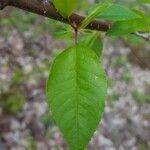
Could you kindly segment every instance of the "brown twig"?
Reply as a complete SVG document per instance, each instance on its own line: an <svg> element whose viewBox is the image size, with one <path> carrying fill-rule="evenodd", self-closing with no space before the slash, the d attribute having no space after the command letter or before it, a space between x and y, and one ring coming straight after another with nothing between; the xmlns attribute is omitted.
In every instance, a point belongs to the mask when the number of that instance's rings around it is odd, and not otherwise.
<svg viewBox="0 0 150 150"><path fill-rule="evenodd" d="M60 15L51 2L42 3L42 0L0 0L0 9L2 9L6 7L7 6L13 6L17 8L18 8L41 15L55 20L60 21L64 23L70 24L72 26L74 23L78 29L79 28L82 22L85 18L85 17L73 13L68 19L65 18ZM85 28L92 30L102 31L107 32L111 27L112 23L103 21L95 20L94 20ZM140 35L142 34L132 33L148 41L150 41L150 38L145 37Z"/></svg>
<svg viewBox="0 0 150 150"><path fill-rule="evenodd" d="M150 32L144 33L140 32L137 32L133 33L133 34L142 38L146 40L146 41L150 41Z"/></svg>
<svg viewBox="0 0 150 150"><path fill-rule="evenodd" d="M72 14L69 19L67 19L61 16L55 8L51 2L43 3L38 0L0 0L0 6L1 9L7 6L13 6L24 10L38 14L55 20L63 22L68 24L73 23L71 24L75 23L79 28L82 22L85 18L85 17L76 14ZM110 28L111 24L112 23L107 22L94 20L85 28L93 30L105 31L106 32ZM43 9L44 7L44 11Z"/></svg>

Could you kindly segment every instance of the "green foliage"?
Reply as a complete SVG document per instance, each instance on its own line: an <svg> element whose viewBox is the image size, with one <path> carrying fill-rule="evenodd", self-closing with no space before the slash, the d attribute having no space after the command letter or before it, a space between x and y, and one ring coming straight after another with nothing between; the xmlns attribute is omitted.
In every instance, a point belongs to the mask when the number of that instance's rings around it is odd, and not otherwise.
<svg viewBox="0 0 150 150"><path fill-rule="evenodd" d="M102 54L103 44L100 38L101 32L89 32L82 40L77 39L79 43L63 51L61 54L57 55L55 60L52 66L47 85L47 90L48 102L55 120L60 129L63 133L70 146L71 150L83 150L86 146L91 138L102 117L105 105L107 86L106 76L101 63L98 61L102 59ZM139 31L146 32L150 31L149 25L150 23L149 14L144 12L126 7L125 6L111 3L102 3L102 0L100 4L97 4L90 8L89 14L81 24L80 28L84 28L95 19L98 19L106 21L111 21L113 25L108 32L107 35L120 36L125 35L125 37L135 39L130 33ZM29 30L29 24L33 24L36 19L36 15L30 13L27 15L23 15L17 11L13 11L11 15L11 19L5 19L0 23L4 26L11 27L11 24L15 25L19 32L24 32ZM21 111L26 97L19 91L15 91L5 94L0 98L6 100L2 102L4 111L14 113ZM72 29L53 22L45 19L45 23L39 25L34 35L35 37L47 27L54 26L52 29L60 32L54 32L54 37L61 39L65 39L74 37ZM52 0L53 3L59 13L65 18L69 18L70 16L76 8L79 0ZM22 84L28 77L30 73L26 73L26 77L22 77L22 69L15 71L12 79L15 84ZM46 128L54 124L50 113L42 115L41 121ZM149 102L149 95L145 95L137 91L134 91L132 96L140 102L145 101ZM127 59L124 55L114 60L113 63L116 67L121 67L127 63ZM46 71L45 67L40 67L39 69L36 65L31 73L36 72L36 78L40 80L42 79L39 73ZM133 79L128 71L122 75L122 78L127 84ZM29 138L30 144L29 149L36 149L36 144L34 140ZM116 91L111 96L110 100L118 100L120 96ZM88 7L85 1L79 6L80 9ZM149 3L149 0L137 0L145 5ZM110 79L108 83L111 88L114 83ZM136 38L136 42L140 42ZM112 2L114 0L108 0ZM85 32L85 29L81 31Z"/></svg>
<svg viewBox="0 0 150 150"><path fill-rule="evenodd" d="M93 20L101 13L112 5L113 4L107 3L103 3L105 4L99 5L95 8L94 7L94 11L93 9L91 13L90 13L88 17L86 17L86 18L82 23L81 28L84 28Z"/></svg>
<svg viewBox="0 0 150 150"><path fill-rule="evenodd" d="M150 4L150 0L137 0L140 2L146 4Z"/></svg>
<svg viewBox="0 0 150 150"><path fill-rule="evenodd" d="M53 125L54 125L54 121L50 112L46 113L41 116L41 121L43 125L47 128Z"/></svg>
<svg viewBox="0 0 150 150"><path fill-rule="evenodd" d="M71 38L72 34L72 30L66 29L62 30L61 30L54 33L54 37L58 39L65 39L63 38L67 39L65 38Z"/></svg>
<svg viewBox="0 0 150 150"><path fill-rule="evenodd" d="M139 16L134 12L128 8L124 6L116 4L111 4L110 6L97 16L97 18L102 19L113 21L122 21L134 19L139 18L141 17Z"/></svg>
<svg viewBox="0 0 150 150"><path fill-rule="evenodd" d="M138 31L142 31L145 32L150 30L149 24L149 20L148 19L142 12L136 11L141 18L134 19L126 21L118 21L113 24L112 28L108 31L107 35L116 35L114 36L124 35L134 32Z"/></svg>
<svg viewBox="0 0 150 150"><path fill-rule="evenodd" d="M125 56L119 56L119 57L114 59L113 61L113 65L117 67L121 67L127 63L127 57Z"/></svg>
<svg viewBox="0 0 150 150"><path fill-rule="evenodd" d="M18 30L21 32L27 31L29 27L29 24L32 24L35 20L37 16L36 15L32 13L27 13L29 14L25 15L21 13L17 10L18 11L13 11L11 15L11 18L7 21L9 21L13 24L17 26Z"/></svg>
<svg viewBox="0 0 150 150"><path fill-rule="evenodd" d="M14 73L12 77L12 80L14 84L21 84L27 80L27 78L24 74L24 72L22 68L18 69L14 72Z"/></svg>
<svg viewBox="0 0 150 150"><path fill-rule="evenodd" d="M3 26L10 27L13 25L16 25L19 29L19 30L23 32L27 30L28 30L29 25L33 23L35 21L36 17L36 15L31 13L26 14L26 15L20 12L20 10L13 10L10 15L10 18L7 18L7 17L1 20L1 23Z"/></svg>
<svg viewBox="0 0 150 150"><path fill-rule="evenodd" d="M109 78L107 80L108 87L111 88L115 85L115 81L113 79Z"/></svg>
<svg viewBox="0 0 150 150"><path fill-rule="evenodd" d="M36 141L32 136L28 136L26 140L27 144L27 149L30 150L37 150L37 145Z"/></svg>
<svg viewBox="0 0 150 150"><path fill-rule="evenodd" d="M93 51L94 49L94 52L98 55L96 56L101 57L102 53L103 45L102 40L100 38L100 33L98 32L93 32L91 35L91 33L85 38L84 38L82 42L88 47L92 49Z"/></svg>
<svg viewBox="0 0 150 150"><path fill-rule="evenodd" d="M128 83L132 81L132 77L129 71L128 70L124 72L122 78L126 83Z"/></svg>
<svg viewBox="0 0 150 150"><path fill-rule="evenodd" d="M115 35L115 36L127 34L138 31L149 31L149 21L148 19L143 12L136 10L134 10L134 11L128 8L121 5L109 3L105 3L101 4L96 4L93 8L92 6L92 10L89 15L82 23L81 28L85 28L90 22L96 18L113 21L114 23L110 30L108 31L107 35Z"/></svg>
<svg viewBox="0 0 150 150"><path fill-rule="evenodd" d="M99 61L102 57L103 44L99 37L101 33L96 31L92 33L90 32L86 33L83 39L78 39L79 43L72 47L67 49L63 52L57 56L52 66L47 85L47 92L48 102L51 109L54 119L67 140L71 150L82 150L85 148L94 132L103 114L106 95L107 84L105 74ZM102 3L96 5L89 10L89 15L85 18L81 24L80 28L84 28L96 18L97 19L109 20L114 24L107 34L108 35L113 35L117 36L123 35L127 35L130 33L138 31L149 31L149 20L145 13L138 10L133 10L121 5L110 3ZM77 1L73 1L68 5L69 1L60 2L59 0L54 0L53 2L58 11L66 18L70 16L72 12L76 7ZM56 37L66 38L71 37L73 32L69 28L63 31L55 33ZM119 57L113 61L115 66L120 67L126 64L128 58L124 57ZM128 71L125 71L122 78L127 84L133 79ZM118 93L114 93L111 96L111 100L118 100L120 96ZM44 121L45 124L48 125L48 115ZM114 83L109 82L110 86ZM86 31L85 29L81 31Z"/></svg>
<svg viewBox="0 0 150 150"><path fill-rule="evenodd" d="M120 97L120 94L116 92L117 93L113 92L114 93L109 96L108 97L108 102L111 103L115 101L118 101Z"/></svg>
<svg viewBox="0 0 150 150"><path fill-rule="evenodd" d="M47 85L47 90L48 102L52 111L53 116L57 124L63 133L70 146L70 150L83 150L88 143L95 130L98 125L103 113L105 104L107 84L106 86L106 76L97 56L91 49L85 46L81 45L76 45L67 49L58 56L56 58L52 66L49 78Z"/></svg>
<svg viewBox="0 0 150 150"><path fill-rule="evenodd" d="M53 0L53 3L56 8L61 15L67 18L70 16L77 6L79 0L70 0L72 1L68 0Z"/></svg>
<svg viewBox="0 0 150 150"><path fill-rule="evenodd" d="M92 7L90 5L89 13L88 17L84 20L81 26L81 28L85 28L92 20L96 18L105 20L109 20L113 22L113 26L111 28L108 32L107 35L116 36L126 35L130 33L139 31L144 32L149 32L150 30L150 22L149 15L141 11L137 10L132 10L122 5L115 4L111 3L100 3L102 4L97 4Z"/></svg>
<svg viewBox="0 0 150 150"><path fill-rule="evenodd" d="M133 96L135 100L138 100L136 101L143 103L141 102L146 102L150 103L150 95L147 95L143 93L138 91L139 90L135 90L134 92L133 90L132 96Z"/></svg>
<svg viewBox="0 0 150 150"><path fill-rule="evenodd" d="M2 107L4 112L10 113L14 113L15 114L21 111L24 105L25 101L25 97L22 92L16 90L12 90L12 91L4 93L0 98L1 98L1 105L4 107Z"/></svg>
<svg viewBox="0 0 150 150"><path fill-rule="evenodd" d="M139 46L145 42L143 38L142 40L141 37L139 37L133 34L127 34L126 36L125 34L123 38L127 41L133 45L138 46Z"/></svg>

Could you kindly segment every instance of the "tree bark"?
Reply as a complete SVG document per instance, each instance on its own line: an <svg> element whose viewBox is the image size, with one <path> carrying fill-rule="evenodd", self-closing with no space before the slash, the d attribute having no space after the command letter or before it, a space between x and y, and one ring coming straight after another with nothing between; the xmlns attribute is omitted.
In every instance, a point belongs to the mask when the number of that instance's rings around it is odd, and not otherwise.
<svg viewBox="0 0 150 150"><path fill-rule="evenodd" d="M32 12L49 18L65 23L70 24L73 28L77 29L80 28L82 21L86 18L83 16L81 16L77 14L73 13L69 18L65 18L60 15L51 2L43 2L43 0L0 0L0 9L2 9L6 7L7 6L11 6L28 11L28 12ZM112 24L112 23L104 21L94 20L85 28L92 30L102 31L106 32L111 28ZM131 33L142 38L148 41L150 41L150 33L141 33L137 32L135 33Z"/></svg>
<svg viewBox="0 0 150 150"><path fill-rule="evenodd" d="M79 28L82 22L85 18L85 17L78 15L73 13L69 18L65 18L60 15L51 2L43 3L42 0L0 0L0 9L2 9L6 7L7 6L13 6L17 8L18 8L31 12L47 17L65 23L69 24L75 28ZM92 30L104 31L104 32L108 31L111 26L111 23L103 21L101 21L95 20L91 22L86 28Z"/></svg>

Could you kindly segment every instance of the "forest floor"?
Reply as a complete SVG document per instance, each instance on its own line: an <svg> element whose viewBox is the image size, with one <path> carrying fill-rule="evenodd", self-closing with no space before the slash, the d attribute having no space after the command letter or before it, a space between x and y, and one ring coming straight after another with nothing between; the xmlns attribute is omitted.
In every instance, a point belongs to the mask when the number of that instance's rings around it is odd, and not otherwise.
<svg viewBox="0 0 150 150"><path fill-rule="evenodd" d="M51 63L55 56L59 53L57 49L61 49L65 47L65 43L57 40L49 33L45 33L37 39L30 38L31 31L26 33L21 33L14 27L10 29L6 33L4 28L0 27L0 150L64 150L68 149L62 135L59 130L55 125L50 113L48 111L47 100L45 94L45 87ZM88 147L89 150L149 150L150 148L150 99L150 71L149 67L142 64L131 51L141 47L132 47L120 40L109 42L105 40L105 46L103 54L104 55L103 62L106 71L108 75L108 86L109 84L107 103L103 119L90 143ZM145 58L150 56L146 54L143 58L145 62ZM144 49L142 46L142 51L144 54Z"/></svg>

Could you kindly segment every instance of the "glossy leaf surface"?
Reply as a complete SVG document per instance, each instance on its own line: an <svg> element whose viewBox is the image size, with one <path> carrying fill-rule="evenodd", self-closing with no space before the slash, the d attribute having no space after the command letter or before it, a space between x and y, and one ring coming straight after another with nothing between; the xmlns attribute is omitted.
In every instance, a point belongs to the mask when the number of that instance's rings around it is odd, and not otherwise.
<svg viewBox="0 0 150 150"><path fill-rule="evenodd" d="M101 5L97 5L97 7L95 7L92 11L88 16L89 17L86 17L81 26L81 28L84 28L91 22L101 13L111 6L113 4L109 3L105 3Z"/></svg>
<svg viewBox="0 0 150 150"><path fill-rule="evenodd" d="M92 11L93 13L93 10L97 9L103 6L103 5L107 5L110 6L105 8L107 9L102 9L104 10L100 13L96 15L96 18L107 20L114 21L121 21L130 20L138 18L140 18L140 16L138 16L135 12L128 8L124 6L116 4L111 4L107 3L109 4L105 3L107 4L103 3L105 4L97 4L89 9L89 11L90 15Z"/></svg>
<svg viewBox="0 0 150 150"><path fill-rule="evenodd" d="M68 0L54 0L52 1L54 5L60 14L64 17L68 18L72 13L75 9L77 5L79 0L70 0L72 1Z"/></svg>
<svg viewBox="0 0 150 150"><path fill-rule="evenodd" d="M96 31L92 33L87 36L83 41L87 47L91 48L97 55L99 58L101 57L103 48L103 44L101 39L100 36L100 32L96 32Z"/></svg>
<svg viewBox="0 0 150 150"><path fill-rule="evenodd" d="M140 16L139 16L134 12L128 8L124 6L116 4L114 4L111 6L106 10L102 13L100 14L98 18L109 20L114 21L119 21L130 20L138 18L140 18Z"/></svg>
<svg viewBox="0 0 150 150"><path fill-rule="evenodd" d="M106 80L106 76L104 71L95 52L88 48L81 45L77 45L68 49L67 49L58 56L55 60L52 66L50 74L47 85L47 90L48 102L52 111L52 114L57 124L67 140L71 150L84 150L84 149L90 140L99 123L103 113L105 104L106 92L107 87Z"/></svg>
<svg viewBox="0 0 150 150"><path fill-rule="evenodd" d="M108 31L107 35L118 36L122 35L126 35L130 33L139 31L144 32L149 32L150 30L150 26L148 17L142 12L135 10L135 12L141 17L136 19L125 21L117 21L113 24L112 28Z"/></svg>

